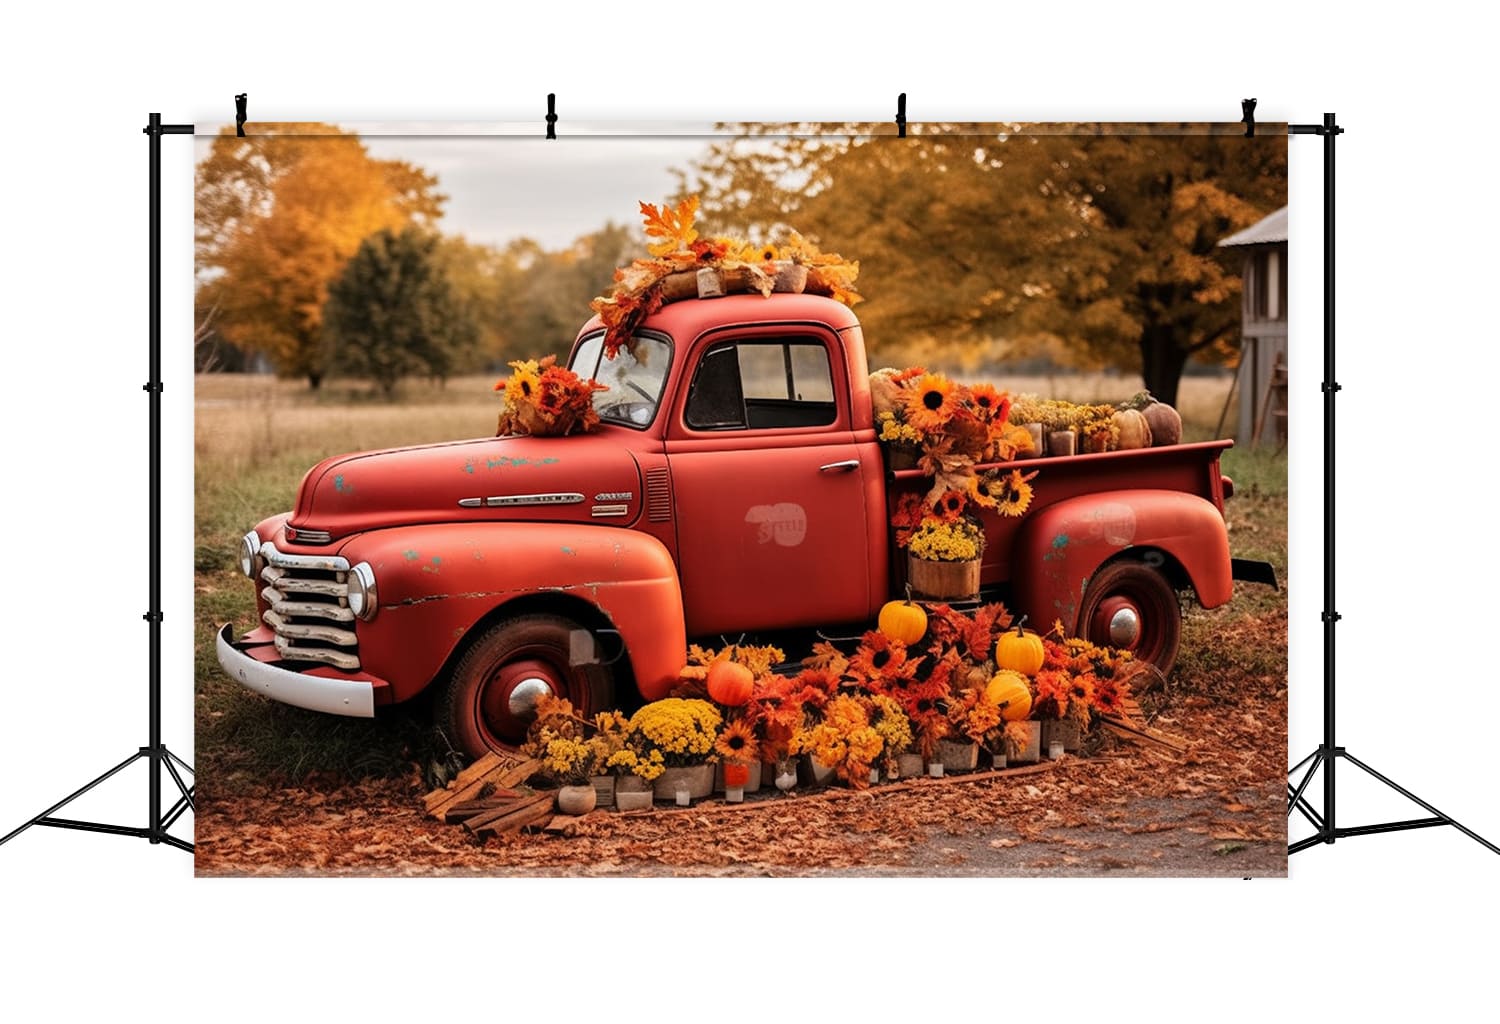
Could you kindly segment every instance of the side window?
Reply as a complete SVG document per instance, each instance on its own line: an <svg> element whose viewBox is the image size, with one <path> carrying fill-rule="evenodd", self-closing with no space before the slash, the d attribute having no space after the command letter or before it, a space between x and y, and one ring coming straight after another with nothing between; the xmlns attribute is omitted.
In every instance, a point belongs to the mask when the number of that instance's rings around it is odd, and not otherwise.
<svg viewBox="0 0 1500 1024"><path fill-rule="evenodd" d="M809 339L770 339L726 343L710 348L701 359L693 377L685 409L687 426L701 430L790 428L824 426L834 423L837 415L828 351L822 343Z"/></svg>

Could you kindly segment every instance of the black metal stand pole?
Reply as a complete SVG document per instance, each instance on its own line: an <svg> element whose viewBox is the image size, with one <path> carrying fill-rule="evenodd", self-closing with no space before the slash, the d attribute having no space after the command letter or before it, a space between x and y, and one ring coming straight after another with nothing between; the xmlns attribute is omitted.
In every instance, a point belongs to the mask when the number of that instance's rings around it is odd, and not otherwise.
<svg viewBox="0 0 1500 1024"><path fill-rule="evenodd" d="M1335 138L1342 133L1333 113L1325 113L1322 124L1288 126L1291 134L1315 134L1323 137L1324 163L1324 379L1322 386L1324 405L1324 609L1322 613L1324 640L1324 724L1322 745L1288 772L1288 816L1299 811L1313 826L1316 834L1288 845L1289 856L1317 844L1333 844L1337 838L1450 825L1499 855L1500 848L1365 764L1336 744L1336 714L1335 626L1341 617L1335 610L1335 397L1341 386L1335 382ZM1336 817L1336 767L1341 758L1431 813L1431 817L1351 827L1338 827ZM1311 806L1305 794L1319 768L1323 769L1323 801L1321 814ZM1291 782L1306 765L1306 772L1295 785Z"/></svg>
<svg viewBox="0 0 1500 1024"><path fill-rule="evenodd" d="M166 134L193 134L194 125L162 125L160 113L150 113L146 132L149 148L149 228L148 233L149 379L143 388L149 395L149 611L143 616L149 627L148 694L148 720L149 744L0 839L1 846L34 825L145 838L153 845L166 844L192 853L194 844L169 835L167 829L194 806L194 786L186 784L179 767L190 776L193 769L164 746L161 735L161 400L161 137ZM54 813L142 758L149 762L148 818L145 828L54 817ZM166 770L181 796L164 815L161 808L161 773Z"/></svg>

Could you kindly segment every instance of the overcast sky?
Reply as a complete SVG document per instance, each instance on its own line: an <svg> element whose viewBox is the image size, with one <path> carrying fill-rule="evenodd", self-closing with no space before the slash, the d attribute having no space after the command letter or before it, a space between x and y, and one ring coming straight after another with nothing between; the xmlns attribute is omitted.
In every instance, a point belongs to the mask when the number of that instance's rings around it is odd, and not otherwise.
<svg viewBox="0 0 1500 1024"><path fill-rule="evenodd" d="M519 237L530 237L549 249L559 249L610 221L631 226L639 225L638 201L661 203L679 186L673 168L687 169L693 160L705 153L715 134L711 123L572 123L561 127L558 140L544 139L545 124L400 123L345 123L341 128L359 133L372 157L404 160L438 176L439 190L448 197L440 225L445 234L462 234L472 241L499 246ZM218 126L202 125L198 141L199 159L206 155Z"/></svg>

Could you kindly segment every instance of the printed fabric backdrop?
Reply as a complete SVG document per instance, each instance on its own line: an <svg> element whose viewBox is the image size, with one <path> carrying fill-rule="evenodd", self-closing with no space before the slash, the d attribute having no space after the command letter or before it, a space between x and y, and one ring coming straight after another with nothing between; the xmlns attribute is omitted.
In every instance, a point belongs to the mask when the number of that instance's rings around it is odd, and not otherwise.
<svg viewBox="0 0 1500 1024"><path fill-rule="evenodd" d="M888 124L583 125L545 141L534 125L254 124L197 138L196 363L197 870L200 874L927 875L1269 876L1285 874L1288 157L1285 125L1131 124L914 124L904 139Z"/></svg>

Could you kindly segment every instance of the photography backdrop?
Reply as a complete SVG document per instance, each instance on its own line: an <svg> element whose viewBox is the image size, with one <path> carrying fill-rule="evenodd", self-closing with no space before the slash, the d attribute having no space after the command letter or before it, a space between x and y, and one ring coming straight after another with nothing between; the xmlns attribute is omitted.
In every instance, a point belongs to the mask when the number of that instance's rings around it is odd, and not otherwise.
<svg viewBox="0 0 1500 1024"><path fill-rule="evenodd" d="M670 101L675 118L886 120L896 91L912 94L912 116L1054 120L1090 116L1234 120L1240 96L1259 94L1263 116L1302 121L1334 109L1349 133L1340 139L1340 328L1369 349L1340 363L1344 415L1378 420L1393 394L1448 394L1457 386L1453 360L1412 358L1409 338L1448 340L1468 379L1494 375L1494 349L1467 343L1489 275L1488 243L1500 230L1500 211L1433 182L1433 151L1378 127L1421 124L1435 138L1463 138L1484 120L1488 67L1484 32L1453 32L1473 12L1439 3L1430 18L1370 19L1353 30L1343 12L1272 2L1251 18L1241 9L1084 3L1067 25L1043 8L1017 8L990 32L954 33L961 7L936 3L901 24L810 7L799 14L806 33L856 55L815 87L779 69L757 76L699 74ZM294 60L270 63L288 44L285 18L209 8L147 28L133 9L100 9L84 33L72 9L32 8L17 14L17 37L33 41L0 67L0 103L17 125L35 116L39 99L89 127L52 137L49 162L7 161L0 170L8 190L35 199L11 210L13 233L30 241L4 257L23 293L12 302L14 337L57 338L60 309L87 335L121 341L96 347L88 374L56 343L14 349L17 378L65 382L70 401L43 412L18 400L0 410L10 437L46 432L54 444L11 446L13 471L52 481L57 447L93 450L103 420L135 451L144 435L143 358L144 116L153 109L176 121L224 121L247 86L262 117L358 121L379 117L541 120L541 94L558 89L564 117L626 119L668 107L655 74L621 74L620 52L645 52L660 29L652 19L614 20L614 33L561 32L549 10L500 11L473 22L469 6L436 2L428 9L465 31L443 31L443 47L413 46L402 4L372 5L368 20L301 6ZM1293 859L1290 882L1155 883L1138 888L1154 910L1131 925L1137 944L1172 952L1172 1006L1216 1004L1227 1019L1264 1019L1297 1006L1347 1013L1460 1009L1483 997L1487 948L1468 939L1468 922L1493 907L1491 855L1451 829L1319 849ZM328 968L367 969L367 935L425 927L450 883L203 884L184 855L139 844L45 832L6 848L7 913L30 937L13 961L22 1005L43 1006L58 986L71 986L76 1004L103 1010L162 1001L160 946L119 942L116 927L154 914L185 925L235 920L213 940L180 946L175 1006L222 1005L226 965L262 955L284 938L287 918L316 914L342 943L236 996L240 1019L282 1011L292 998L314 1012L428 1012L430 999L413 988L329 988ZM1388 671L1389 562L1349 557L1340 564L1344 668L1363 696L1340 703L1343 740L1389 757L1410 740L1410 723L1388 710L1409 692L1409 676ZM71 742L90 752L111 750L143 728L144 590L138 574L122 569L101 580L89 645L115 654L112 679L87 674L92 714L69 717ZM884 893L922 901L945 883L872 881L780 886L601 883L598 890L629 913L692 914L708 899L742 892L765 910L746 929L770 941L815 893L840 892L861 928L877 930ZM168 594L166 631L181 656L168 672L167 741L180 745L192 733L191 356L182 351L171 368L167 394L176 452L168 514L184 543L166 554L181 588ZM1340 473L1375 480L1396 458L1423 465L1433 491L1420 516L1372 516L1344 502L1340 535L1356 550L1378 550L1393 529L1457 528L1466 514L1467 445L1439 452L1420 439L1393 435L1385 445L1340 447ZM1306 568L1292 594L1292 749L1309 750L1319 738L1319 459L1293 459L1292 557ZM1480 752L1404 757L1402 781L1492 836L1500 827ZM7 821L21 822L38 810L37 797L82 782L94 758L59 763L55 731L38 726L9 739L14 779L0 795ZM182 338L192 333L192 147L166 147L169 252L168 315ZM966 894L1015 915L1088 914L1099 904L1095 882L959 881ZM1236 987L1232 1008L1223 1001L1225 981L1235 966L1332 921L1341 928L1295 983ZM745 57L785 51L786 23L726 9L703 12L702 38ZM572 926L550 886L495 881L461 884L463 898L521 903L517 914L560 941ZM1486 541L1466 559L1411 559L1457 606L1483 607L1494 546ZM1298 322L1311 331L1320 320L1320 240L1307 231L1293 241ZM104 268L80 305L75 276L53 272L78 258L78 232L56 230L59 209L90 229L89 256ZM59 708L55 685L15 686L8 709L17 721L50 722ZM144 495L143 454L95 462L96 479L123 496ZM1316 157L1294 160L1292 187L1304 223L1318 219L1322 170ZM36 600L72 601L74 577L37 578L34 590L5 596L7 612L24 622ZM690 960L685 993L719 999L718 952L705 943ZM933 998L925 986L880 986L850 1003L917 1011ZM1396 253L1435 253L1419 286L1376 289ZM1373 788L1341 794L1343 812L1372 819L1406 810ZM77 503L55 508L54 524L79 536L97 536L98 509ZM1293 389L1293 427L1317 446L1319 394ZM54 649L17 650L17 676L55 679ZM1456 701L1481 702L1495 685L1484 673L1447 674ZM138 786L104 794L101 814L144 815ZM1456 403L1448 411L1465 436L1483 431L1484 403ZM109 529L141 537L145 514L127 501L112 513ZM1020 987L1006 993L1018 1010L1054 1007L1052 989ZM494 964L492 946L454 946L453 963L479 971ZM1408 968L1370 987L1367 965L1395 948ZM1371 900L1417 863L1423 894ZM1121 1001L1121 1019L1160 1019L1155 997ZM1304 383L1317 381L1316 332L1292 367ZM11 530L31 523L32 506L10 504L3 513ZM829 948L829 961L854 969L864 950ZM620 1010L619 995L581 996L584 1008ZM77 988L78 958L91 960L96 985ZM954 1003L989 1008L994 995L976 989ZM760 1008L721 1003L726 1017L753 1018ZM372 63L411 68L409 77L370 73ZM146 31L166 59L142 61ZM1396 204L1421 207L1422 217L1389 217ZM1391 75L1390 53L1401 53L1411 74ZM1275 84L1267 84L1265 53L1278 55ZM118 174L96 173L105 147ZM593 4L589 18L610 17L613 5ZM556 962L537 974L558 979L566 967ZM983 942L978 920L964 934Z"/></svg>
<svg viewBox="0 0 1500 1024"><path fill-rule="evenodd" d="M349 464L294 523L314 533L300 555L363 557L338 508L375 526L492 521L469 543L492 549L492 574L398 605L366 624L301 594L274 592L255 656L323 680L369 680L397 695L372 721L280 707L220 672L213 637L226 620L237 636L257 626L252 586L238 574L238 538L264 518L289 510L306 467L332 455L490 434L507 362L551 355L565 361L592 299L608 290L616 270L647 254L638 209L689 195L698 203L696 230L679 243L726 248L731 261L769 262L807 247L859 262L823 288L856 303L870 367L925 367L1015 398L1015 423L1072 415L1040 403L1057 398L1091 407L1077 415L1078 450L1100 453L1142 444L1110 415L1144 388L1183 413L1178 441L1238 438L1221 469L1240 483L1225 512L1234 556L1271 562L1285 584L1286 564L1287 138L1284 124L912 124L907 139L893 125L575 124L558 141L539 138L533 125L249 124L248 137L201 125L197 147L197 766L206 792L199 812L200 867L207 872L570 871L620 859L619 872L726 870L708 851L729 839L713 833L620 858L640 845L627 822L600 825L604 852L583 842L488 854L423 846L457 835L400 815L416 804L413 774L440 760L466 726L441 716L441 700L411 701L428 678L453 665L489 626L490 605L447 597L446 590L501 592L513 533L499 518L557 521L567 510L469 510L442 494L444 458L469 490L587 490L603 485L556 470L494 468L569 462L600 446L564 438L522 449L503 440ZM1193 576L1215 611L1192 611L1167 685L1140 675L1144 709L1167 735L1198 748L1181 757L1129 746L1028 799L976 797L975 855L945 852L943 836L888 841L871 852L860 836L883 823L807 823L844 832L848 850L798 856L795 836L750 857L750 871L1245 876L1284 873L1285 594L1212 579L1218 519L1184 531L1125 501L1103 502L1072 540L1090 545L1090 532L1122 536L1127 560L1151 559L1158 544ZM834 626L874 611L844 580L864 580L865 551L884 543L813 515L808 550L849 549L833 568L784 546L755 546L756 508L779 509L802 492L771 479L762 489L693 510L690 458L672 468L676 532L641 518L624 525L660 535L680 567L689 639L780 624ZM1170 486L1214 498L1207 471L1041 469L1025 501L1004 516L971 503L965 513L989 533L986 583L1011 583L1001 597L1046 632L1056 619L1069 634L1090 618L1082 590L1119 543L1075 566L1066 592L1051 595L1070 527L1050 527L1047 559L1026 554L1020 537L1061 492ZM654 393L620 419L631 370L599 364L604 437L622 453L650 437L664 469L697 442L674 443L679 412L671 390L653 407L665 366L637 373ZM836 418L823 432L858 429L840 347L824 352L804 388L838 398ZM386 655L399 622L437 614L436 600L464 606L399 645L430 648L419 670ZM675 337L670 387L685 391L696 359L690 337ZM432 553L414 527L406 556L434 576L461 570ZM744 520L747 538L695 539L709 519ZM934 714L909 682L894 690L917 722ZM1146 609L1141 651L1174 646ZM851 510L883 485L854 473ZM374 814L382 829L348 831L348 813ZM1036 816L1068 827L1039 839L1028 828ZM407 587L376 558L386 595ZM843 608L822 620L792 611L801 605ZM953 703L972 682L955 678L942 700ZM934 791L933 798L988 792L985 786ZM804 446L837 440L799 427ZM613 527L583 520L577 540ZM926 649L925 681L946 647ZM430 702L446 734L425 728ZM737 617L704 611L710 605L741 607ZM900 593L900 572L877 601Z"/></svg>

